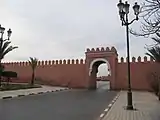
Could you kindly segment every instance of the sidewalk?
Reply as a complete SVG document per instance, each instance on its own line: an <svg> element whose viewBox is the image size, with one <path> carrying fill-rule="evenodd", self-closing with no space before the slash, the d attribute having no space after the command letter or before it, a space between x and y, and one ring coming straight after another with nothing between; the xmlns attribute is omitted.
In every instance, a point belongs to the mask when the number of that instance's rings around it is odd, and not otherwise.
<svg viewBox="0 0 160 120"><path fill-rule="evenodd" d="M42 88L38 88L26 89L17 90L9 91L1 91L0 94L0 99L5 98L9 98L13 97L24 96L32 94L39 94L47 92L52 92L64 90L67 90L69 88L59 87L54 87L46 86L42 86Z"/></svg>
<svg viewBox="0 0 160 120"><path fill-rule="evenodd" d="M102 120L160 120L160 101L158 101L158 99L154 94L147 92L133 92L133 106L138 110L134 111L128 111L124 109L127 103L127 93L126 91L122 91L120 94L119 98L117 100L113 105L109 111L106 115Z"/></svg>

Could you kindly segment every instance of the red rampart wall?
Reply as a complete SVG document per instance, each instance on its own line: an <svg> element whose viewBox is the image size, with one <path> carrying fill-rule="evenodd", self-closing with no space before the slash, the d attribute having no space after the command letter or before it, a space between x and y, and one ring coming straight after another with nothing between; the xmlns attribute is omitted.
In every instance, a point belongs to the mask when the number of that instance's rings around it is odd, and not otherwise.
<svg viewBox="0 0 160 120"><path fill-rule="evenodd" d="M86 78L88 77L88 73L86 71L88 65L87 64L85 60L80 60L76 59L78 60L69 60L43 61L39 61L36 70L36 78L40 78L45 81L47 81L54 84L52 85L56 85L65 86L80 88L85 88L88 86L88 82ZM147 60L147 57L142 58L140 57L137 58L133 57L131 63L131 78L132 88L136 90L150 90L149 81L148 83L149 75L154 71L159 72L159 69L154 69L158 67L160 68L158 63L154 62L151 58L151 60ZM31 79L31 74L32 70L27 62L18 62L14 63L4 63L5 67L5 70L14 71L18 73L18 80L15 81L18 82L29 82ZM110 82L115 84L113 89L127 89L127 83L128 85L127 76L127 64L128 63L124 62L124 58L121 58L121 61L115 60L116 61L115 65L116 69L114 76L115 78L115 82Z"/></svg>
<svg viewBox="0 0 160 120"><path fill-rule="evenodd" d="M69 85L71 87L77 87L79 88L84 87L86 86L85 75L85 68L86 70L85 62L83 59L79 60L78 59L76 60L67 60L45 61L39 61L36 70L36 78L39 78L45 81L47 81L51 83L49 84L65 86ZM17 72L18 76L18 80L14 81L17 82L28 82L31 80L31 76L32 70L28 63L29 62L17 62L15 63L5 63L5 70L9 70Z"/></svg>
<svg viewBox="0 0 160 120"><path fill-rule="evenodd" d="M146 55L143 59L140 57L137 58L137 59L134 57L132 57L131 66L131 84L133 89L136 90L151 90L150 83L149 83L151 75L151 73L155 72L159 72L160 71L156 68L159 67L159 63L154 62L152 59L148 60L147 59ZM118 64L117 68L116 85L116 89L126 89L128 84L127 77L127 64L128 63L124 62L124 58L121 58L121 60ZM127 62L127 59L126 60Z"/></svg>

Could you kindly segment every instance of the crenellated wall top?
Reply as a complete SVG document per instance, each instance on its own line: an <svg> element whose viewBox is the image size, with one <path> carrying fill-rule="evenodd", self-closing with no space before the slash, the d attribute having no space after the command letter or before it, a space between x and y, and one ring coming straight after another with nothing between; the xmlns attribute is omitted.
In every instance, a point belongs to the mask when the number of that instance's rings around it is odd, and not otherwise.
<svg viewBox="0 0 160 120"><path fill-rule="evenodd" d="M101 52L112 52L117 53L117 51L115 47L110 47L112 48L106 47L107 48L102 47L100 48L90 48L92 49L88 48L87 47L86 52L90 53Z"/></svg>
<svg viewBox="0 0 160 120"><path fill-rule="evenodd" d="M66 59L62 60L47 60L43 61L42 59L42 61L38 61L38 66L45 65L58 65L73 64L85 64L85 60L83 59L70 59L64 60ZM26 62L20 61L18 62L3 62L4 65L21 66L29 66L29 62L24 61Z"/></svg>
<svg viewBox="0 0 160 120"><path fill-rule="evenodd" d="M66 59L62 60L46 60L38 61L38 66L51 65L65 65L80 64L86 64L86 61L83 59ZM130 60L130 62L134 63L149 62L153 62L155 61L151 58L145 57L147 56L142 57L138 56L140 57L135 58L137 57L132 57ZM22 61L18 61L20 62L3 62L2 64L6 65L19 66L29 66L29 62L24 61L24 62ZM125 63L127 62L127 58L121 57L122 58L118 59L118 63Z"/></svg>
<svg viewBox="0 0 160 120"><path fill-rule="evenodd" d="M130 60L130 62L135 63L148 62L154 62L154 61L151 57L149 58L146 56L142 57L138 56L140 57L135 58L137 57L132 57ZM123 57L122 56L119 60L119 63L126 63L128 59Z"/></svg>

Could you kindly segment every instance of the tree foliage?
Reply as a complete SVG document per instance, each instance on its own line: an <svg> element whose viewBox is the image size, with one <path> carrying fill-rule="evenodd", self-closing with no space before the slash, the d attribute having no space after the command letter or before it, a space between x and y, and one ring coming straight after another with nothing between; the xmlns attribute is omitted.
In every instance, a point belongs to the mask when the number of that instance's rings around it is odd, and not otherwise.
<svg viewBox="0 0 160 120"><path fill-rule="evenodd" d="M155 94L158 95L159 91L159 74L157 73L153 70L151 73L149 73L147 78L150 85Z"/></svg>
<svg viewBox="0 0 160 120"><path fill-rule="evenodd" d="M37 58L30 57L29 62L30 65L33 71L34 71L37 66L38 60Z"/></svg>
<svg viewBox="0 0 160 120"><path fill-rule="evenodd" d="M34 85L35 75L35 70L37 66L38 60L37 58L30 57L29 64L31 66L32 70L32 74L31 85Z"/></svg>
<svg viewBox="0 0 160 120"><path fill-rule="evenodd" d="M145 36L145 37L156 33L160 33L160 0L144 0L143 4L140 6L142 6L141 9L140 16L142 19L140 29L140 31L136 31L131 29L130 32L135 35L138 36Z"/></svg>
<svg viewBox="0 0 160 120"><path fill-rule="evenodd" d="M152 37L152 40L156 43L154 45L147 47L147 51L149 51L145 54L149 56L154 60L155 60L155 61L160 63L160 34L158 33L157 32L155 37Z"/></svg>
<svg viewBox="0 0 160 120"><path fill-rule="evenodd" d="M16 46L14 48L11 44L10 46L11 41L7 40L6 42L6 40L2 40L1 42L0 40L0 60L2 60L6 54L7 54L13 50L19 47Z"/></svg>
<svg viewBox="0 0 160 120"><path fill-rule="evenodd" d="M4 69L2 64L1 63L2 60L5 56L6 55L10 52L19 47L15 46L14 48L11 44L10 46L11 42L11 41L7 39L5 40L4 41L1 37L0 42L0 87L1 85L1 75Z"/></svg>
<svg viewBox="0 0 160 120"><path fill-rule="evenodd" d="M13 71L3 71L2 74L3 77L10 78L17 78L17 73Z"/></svg>
<svg viewBox="0 0 160 120"><path fill-rule="evenodd" d="M155 62L159 63L160 66L160 34L158 33L156 33L156 37L152 37L152 38L155 42L156 44L154 46L150 47L147 48L148 52L145 54L149 56L154 60L155 60ZM158 96L158 97L160 101L160 75L155 73L153 76L153 81L151 82L151 86L155 92ZM160 69L158 65L158 71Z"/></svg>
<svg viewBox="0 0 160 120"><path fill-rule="evenodd" d="M160 33L156 33L156 36L152 37L152 40L155 42L155 46L160 45Z"/></svg>
<svg viewBox="0 0 160 120"><path fill-rule="evenodd" d="M148 51L149 52L145 54L149 56L154 60L155 60L155 61L160 63L160 47L158 46L154 46L156 47L152 47L147 49Z"/></svg>
<svg viewBox="0 0 160 120"><path fill-rule="evenodd" d="M10 79L13 78L17 78L17 73L13 71L3 71L2 74L2 76L6 78L6 80L4 80L8 83L6 84L9 85Z"/></svg>

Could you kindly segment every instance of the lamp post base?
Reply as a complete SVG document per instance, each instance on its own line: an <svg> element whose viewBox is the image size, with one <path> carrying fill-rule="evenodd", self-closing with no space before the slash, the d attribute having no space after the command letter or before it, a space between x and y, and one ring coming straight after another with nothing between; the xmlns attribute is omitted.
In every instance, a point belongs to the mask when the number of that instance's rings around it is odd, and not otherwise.
<svg viewBox="0 0 160 120"><path fill-rule="evenodd" d="M127 97L128 103L126 109L129 110L134 110L132 103L132 92L130 91L127 92Z"/></svg>

